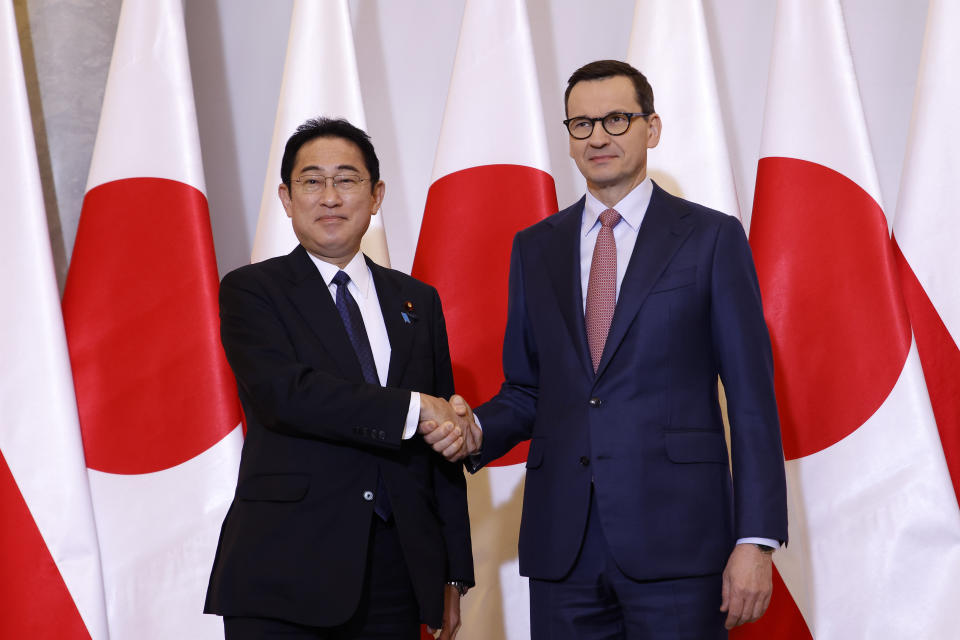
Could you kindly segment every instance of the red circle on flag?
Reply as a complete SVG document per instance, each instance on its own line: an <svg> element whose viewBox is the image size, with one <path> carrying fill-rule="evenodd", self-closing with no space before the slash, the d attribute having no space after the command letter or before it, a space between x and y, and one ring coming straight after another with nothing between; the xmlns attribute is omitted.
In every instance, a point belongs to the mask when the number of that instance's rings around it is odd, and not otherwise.
<svg viewBox="0 0 960 640"><path fill-rule="evenodd" d="M765 315L773 343L776 391L786 459L799 458L821 451L851 434L876 412L892 390L904 366L911 342L911 331L899 284L885 215L871 196L847 177L822 165L792 158L770 157L760 159L750 239L763 297Z"/></svg>
<svg viewBox="0 0 960 640"><path fill-rule="evenodd" d="M110 182L90 190L85 198L63 300L63 308L87 466L100 471L123 474L140 474L162 470L185 462L213 446L241 422L235 383L220 345L217 306L218 278L206 199L200 191L180 182L154 178L134 178Z"/></svg>

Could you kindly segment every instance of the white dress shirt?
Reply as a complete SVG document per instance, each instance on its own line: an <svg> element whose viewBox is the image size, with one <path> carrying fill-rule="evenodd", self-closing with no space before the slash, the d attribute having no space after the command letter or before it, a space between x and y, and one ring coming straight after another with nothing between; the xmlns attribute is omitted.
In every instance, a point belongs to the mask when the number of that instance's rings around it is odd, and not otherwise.
<svg viewBox="0 0 960 640"><path fill-rule="evenodd" d="M381 386L386 386L391 352L391 347L371 271L366 263L362 252L358 252L342 270L350 277L347 287L359 307L373 356L377 373ZM410 402L402 436L403 440L411 438L417 431L421 403L419 393L411 393ZM318 269L335 303L338 286L331 281L341 269L335 265L324 261L307 252Z"/></svg>

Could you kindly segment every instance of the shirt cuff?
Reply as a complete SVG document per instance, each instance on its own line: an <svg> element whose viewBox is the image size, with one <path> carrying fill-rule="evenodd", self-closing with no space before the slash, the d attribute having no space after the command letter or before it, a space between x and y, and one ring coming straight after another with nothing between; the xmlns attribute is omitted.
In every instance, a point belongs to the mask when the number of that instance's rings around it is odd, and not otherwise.
<svg viewBox="0 0 960 640"><path fill-rule="evenodd" d="M413 391L410 395L410 402L402 436L402 440L408 440L416 434L419 422L419 417L421 406L421 401L420 394Z"/></svg>
<svg viewBox="0 0 960 640"><path fill-rule="evenodd" d="M781 543L776 540L759 537L748 537L744 538L741 538L737 540L736 544L744 544L748 543L765 545L776 549L780 547Z"/></svg>

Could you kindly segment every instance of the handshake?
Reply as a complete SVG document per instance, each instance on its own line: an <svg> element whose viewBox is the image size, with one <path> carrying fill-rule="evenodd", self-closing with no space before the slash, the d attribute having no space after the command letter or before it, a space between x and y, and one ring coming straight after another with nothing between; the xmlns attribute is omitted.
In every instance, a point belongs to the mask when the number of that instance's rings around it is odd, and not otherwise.
<svg viewBox="0 0 960 640"><path fill-rule="evenodd" d="M421 403L418 431L429 445L449 461L455 462L479 451L482 443L482 431L475 421L472 410L464 399L458 395L453 395L448 401L426 394L420 393Z"/></svg>

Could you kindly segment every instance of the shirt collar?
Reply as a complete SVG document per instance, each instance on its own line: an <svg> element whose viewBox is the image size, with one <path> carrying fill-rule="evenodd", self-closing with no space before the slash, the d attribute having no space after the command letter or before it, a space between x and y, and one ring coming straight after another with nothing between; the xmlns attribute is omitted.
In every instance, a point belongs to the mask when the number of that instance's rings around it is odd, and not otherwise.
<svg viewBox="0 0 960 640"><path fill-rule="evenodd" d="M628 224L634 231L638 230L652 196L653 183L648 175L642 182L633 189L613 207L621 216L622 220ZM582 219L581 235L586 236L598 222L599 215L604 211L609 208L598 199L588 190L586 194L586 199Z"/></svg>
<svg viewBox="0 0 960 640"><path fill-rule="evenodd" d="M370 272L364 258L364 254L358 251L347 265L342 269L350 278L363 298L367 298L369 293L370 279ZM338 266L324 261L309 252L307 252L319 271L327 287L329 288L335 275L341 270Z"/></svg>

